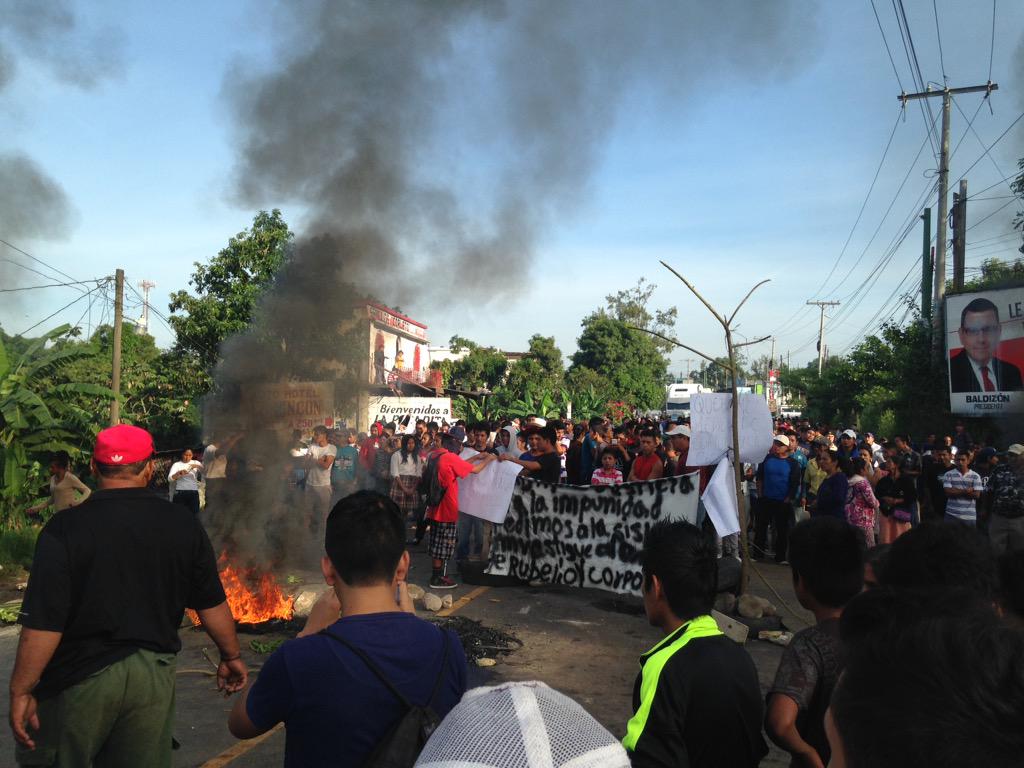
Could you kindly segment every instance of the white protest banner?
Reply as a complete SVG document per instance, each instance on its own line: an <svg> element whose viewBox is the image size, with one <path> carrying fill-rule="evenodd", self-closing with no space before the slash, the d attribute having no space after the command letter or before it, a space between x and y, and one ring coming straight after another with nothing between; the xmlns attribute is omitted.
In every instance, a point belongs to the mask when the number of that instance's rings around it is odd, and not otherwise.
<svg viewBox="0 0 1024 768"><path fill-rule="evenodd" d="M640 595L643 579L639 558L646 532L653 523L666 519L678 519L696 523L698 506L698 473L614 486L578 486L558 485L522 478L518 480L504 523L494 528L488 574L508 575L525 580L601 589L624 594Z"/></svg>
<svg viewBox="0 0 1024 768"><path fill-rule="evenodd" d="M499 525L504 521L515 488L516 478L522 470L521 466L512 462L493 461L479 473L463 478L459 480L459 511ZM477 454L475 450L466 448L459 456L466 460Z"/></svg>
<svg viewBox="0 0 1024 768"><path fill-rule="evenodd" d="M691 440L687 463L691 466L716 465L732 446L732 430L731 393L701 393L691 396ZM739 417L740 461L750 463L760 463L770 450L773 437L773 422L766 402L762 396L754 393L742 393L739 398Z"/></svg>
<svg viewBox="0 0 1024 768"><path fill-rule="evenodd" d="M732 464L727 458L723 458L718 464L701 498L719 536L723 537L740 532L739 524L734 472Z"/></svg>
<svg viewBox="0 0 1024 768"><path fill-rule="evenodd" d="M411 433L415 431L415 422L419 419L429 422L445 423L454 421L451 411L451 398L389 397L369 397L367 413L369 425L377 422L396 423L398 433Z"/></svg>

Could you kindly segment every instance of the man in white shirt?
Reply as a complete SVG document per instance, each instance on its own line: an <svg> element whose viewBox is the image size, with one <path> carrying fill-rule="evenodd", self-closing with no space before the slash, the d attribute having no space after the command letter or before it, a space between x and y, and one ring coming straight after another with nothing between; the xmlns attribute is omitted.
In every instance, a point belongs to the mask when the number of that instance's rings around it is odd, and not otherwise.
<svg viewBox="0 0 1024 768"><path fill-rule="evenodd" d="M306 493L309 510L309 527L311 532L316 533L321 523L325 521L330 511L331 489L331 468L337 454L337 448L328 442L328 432L325 426L319 425L313 429L313 440L309 447L306 457Z"/></svg>
<svg viewBox="0 0 1024 768"><path fill-rule="evenodd" d="M945 514L946 520L954 520L972 526L976 526L976 501L980 496L984 487L980 474L970 469L971 455L965 451L956 456L956 466L943 476L943 486L947 499Z"/></svg>

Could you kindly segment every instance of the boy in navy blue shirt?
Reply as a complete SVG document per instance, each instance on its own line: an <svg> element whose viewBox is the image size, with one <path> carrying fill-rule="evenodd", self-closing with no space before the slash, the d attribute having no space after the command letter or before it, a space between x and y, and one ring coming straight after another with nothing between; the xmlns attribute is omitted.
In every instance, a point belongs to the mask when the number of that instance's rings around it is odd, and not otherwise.
<svg viewBox="0 0 1024 768"><path fill-rule="evenodd" d="M459 701L466 688L466 657L457 636L416 617L405 585L410 559L405 549L404 522L396 504L387 497L367 490L342 498L328 517L322 572L342 606L341 617L325 630L363 651L396 688L413 704L428 705L442 718ZM285 768L328 765L358 768L406 711L363 660L336 639L305 629L302 636L284 644L267 661L254 684L236 702L229 717L228 727L237 738L254 738L284 721L287 729ZM430 698L440 675L436 696Z"/></svg>

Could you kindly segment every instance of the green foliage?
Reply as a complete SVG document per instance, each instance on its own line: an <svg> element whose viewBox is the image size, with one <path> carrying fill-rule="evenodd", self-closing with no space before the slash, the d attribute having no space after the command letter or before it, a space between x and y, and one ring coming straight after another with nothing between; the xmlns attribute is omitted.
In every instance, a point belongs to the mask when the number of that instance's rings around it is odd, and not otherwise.
<svg viewBox="0 0 1024 768"><path fill-rule="evenodd" d="M817 361L810 363L803 369L783 369L779 380L784 388L805 391L807 396L806 414L811 420L850 425L890 437L897 432L921 433L938 431L949 426L947 377L942 370L933 370L930 360L931 329L916 318L904 327L891 323L883 326L879 334L868 337L847 356L826 361L821 377L817 376Z"/></svg>
<svg viewBox="0 0 1024 768"><path fill-rule="evenodd" d="M478 398L456 395L452 400L453 411L457 418L462 418L469 422L488 420L495 416L490 407L494 398L486 396Z"/></svg>
<svg viewBox="0 0 1024 768"><path fill-rule="evenodd" d="M954 289L952 280L947 281L946 290L947 295L953 295L957 293L968 293L980 291L1024 286L1024 261L1019 260L1010 262L995 258L984 259L981 265L979 274L964 283L963 289L959 291Z"/></svg>
<svg viewBox="0 0 1024 768"><path fill-rule="evenodd" d="M501 351L491 347L481 347L469 341L470 346L459 347L470 351L463 358L453 361L442 361L431 364L431 368L442 370L445 386L464 391L474 391L482 389L494 390L503 382L508 366L507 358Z"/></svg>
<svg viewBox="0 0 1024 768"><path fill-rule="evenodd" d="M248 328L254 317L257 304L287 259L293 236L278 209L269 212L261 211L255 216L251 227L230 238L227 246L206 265L197 263L190 281L194 294L183 290L170 295L170 322L176 334L175 350L194 361L196 371L210 376L219 358L219 347L225 339Z"/></svg>
<svg viewBox="0 0 1024 768"><path fill-rule="evenodd" d="M41 528L36 525L27 525L19 528L6 528L0 529L0 563L5 570L19 567L28 568L32 562L37 537Z"/></svg>
<svg viewBox="0 0 1024 768"><path fill-rule="evenodd" d="M94 357L98 350L91 344L58 342L71 328L66 324L34 340L17 357L9 357L4 343L0 340L0 466L3 472L0 490L0 522L6 526L19 526L24 523L22 509L30 500L41 464L47 461L50 453L63 449L73 456L89 445L102 424L104 410L84 409L77 398L95 398L102 406L114 395L107 387L97 383L64 381L60 378L67 367L78 361Z"/></svg>
<svg viewBox="0 0 1024 768"><path fill-rule="evenodd" d="M157 446L180 448L194 443L198 440L201 417L196 399L196 385L202 373L188 367L189 358L176 351L160 352L152 337L126 325L122 333L121 414L122 421L143 426L152 433ZM113 344L113 327L106 325L98 328L88 342L62 341L63 347L88 346L97 354L81 358L64 367L54 381L59 386L76 382L87 387L70 398L81 409L99 414L103 411L101 391L110 380L110 369Z"/></svg>
<svg viewBox="0 0 1024 768"><path fill-rule="evenodd" d="M578 340L578 350L572 357L570 373L579 369L589 369L607 381L614 395L632 407L643 410L661 408L664 398L664 382L667 376L667 361L651 335L632 329L624 322L610 316L602 310L585 317L582 323L583 330Z"/></svg>
<svg viewBox="0 0 1024 768"><path fill-rule="evenodd" d="M728 356L715 357L714 362L706 364L696 378L702 382L706 382L706 386L713 390L719 390L730 389L732 383ZM744 357L740 354L736 355L737 381L744 381L748 378L748 374L744 367Z"/></svg>
<svg viewBox="0 0 1024 768"><path fill-rule="evenodd" d="M256 639L250 640L249 645L250 649L255 653L260 654L268 654L272 653L280 647L285 642L285 638L274 638L267 640L262 640Z"/></svg>
<svg viewBox="0 0 1024 768"><path fill-rule="evenodd" d="M652 314L648 306L657 286L641 278L635 287L606 296L607 306L604 312L625 325L656 332L664 336L672 337L678 313L676 307L671 307L666 310L655 310ZM673 344L657 337L651 337L655 347L665 354L670 353L674 348Z"/></svg>

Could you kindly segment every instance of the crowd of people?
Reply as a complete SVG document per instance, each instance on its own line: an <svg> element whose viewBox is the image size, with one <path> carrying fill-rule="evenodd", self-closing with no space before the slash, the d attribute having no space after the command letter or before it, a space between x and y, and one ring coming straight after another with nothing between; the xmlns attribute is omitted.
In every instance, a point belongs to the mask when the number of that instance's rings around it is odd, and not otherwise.
<svg viewBox="0 0 1024 768"><path fill-rule="evenodd" d="M689 430L685 424L641 420L614 426L601 418L577 425L534 418L506 422L416 426L415 434L395 435L393 425L376 424L369 435L316 428L311 442L290 448L288 484L302 493L310 527L323 531L325 592L299 637L274 651L251 686L208 536L193 509L190 483L229 451L212 449L197 463L187 452L169 471L175 502L148 491L154 472L152 439L144 429L121 425L99 433L91 464L99 489L54 514L41 533L20 619L22 632L10 687L10 718L20 765L169 765L174 708L174 662L182 611L192 607L219 650L218 688L240 693L227 724L237 738L253 738L284 722L287 766L365 765L413 738L422 766L462 764L489 749L498 766L533 766L539 747L519 742L542 726L550 755L577 755L593 766L757 766L767 752L765 735L792 755L795 766L1019 765L1024 747L1024 446L1013 444L1003 453L956 438L916 446L903 434L890 442L854 432L780 423L768 456L748 472L755 554L789 566L797 599L816 619L789 643L765 698L749 653L724 635L711 614L719 589L719 559L731 555L708 527L667 520L648 527L641 552L643 611L664 637L640 659L631 716L618 743L578 706L534 683L467 692L466 658L457 636L415 616L408 589L409 547L430 531L431 586L448 587L447 560L485 556L486 534L460 515L457 480L496 462L511 462L540 481L602 485L698 472L702 488L711 471L688 464ZM399 728L412 708L439 728L427 744ZM55 457L52 489L63 485L69 468ZM556 727L556 712L571 712L576 727Z"/></svg>
<svg viewBox="0 0 1024 768"><path fill-rule="evenodd" d="M1024 548L1024 445L1015 442L1001 452L993 446L975 443L961 425L955 434L937 440L935 434L916 445L907 434L895 435L890 441L866 431L862 436L850 427L836 431L804 422L795 425L780 423L769 454L760 465L748 468L755 532L753 557L787 563L788 531L792 524L807 517L830 516L841 518L860 529L868 546L891 543L921 521L946 519L976 529L989 538L995 554Z"/></svg>

